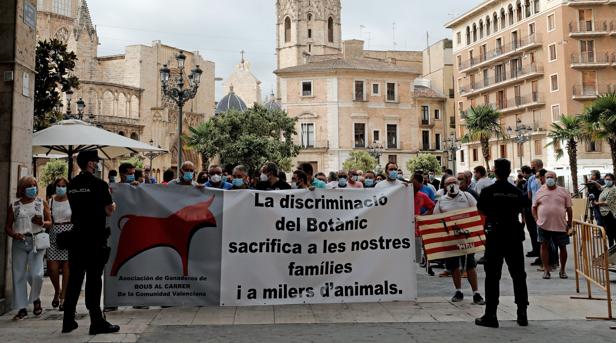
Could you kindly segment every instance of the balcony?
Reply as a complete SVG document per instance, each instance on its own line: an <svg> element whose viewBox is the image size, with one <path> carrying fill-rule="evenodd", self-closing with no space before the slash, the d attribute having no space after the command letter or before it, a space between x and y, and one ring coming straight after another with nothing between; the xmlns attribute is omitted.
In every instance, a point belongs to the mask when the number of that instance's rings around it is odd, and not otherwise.
<svg viewBox="0 0 616 343"><path fill-rule="evenodd" d="M580 69L595 69L604 68L610 66L613 61L614 57L607 52L600 53L590 52L585 52L583 53L575 53L571 55L571 68Z"/></svg>
<svg viewBox="0 0 616 343"><path fill-rule="evenodd" d="M545 105L542 94L535 92L531 94L523 96L516 96L512 98L496 104L490 104L495 108L502 114L507 114L528 109L539 107Z"/></svg>
<svg viewBox="0 0 616 343"><path fill-rule="evenodd" d="M431 128L435 126L434 122L428 119L421 119L420 123L421 127L427 128Z"/></svg>
<svg viewBox="0 0 616 343"><path fill-rule="evenodd" d="M296 141L296 144L300 145L301 149L301 151L310 152L314 152L327 151L329 148L329 141L327 140L323 140L321 141L312 141L304 143L297 143Z"/></svg>
<svg viewBox="0 0 616 343"><path fill-rule="evenodd" d="M515 54L524 52L542 46L542 40L540 34L533 34L520 39L517 41L508 43L494 49L486 51L485 54L478 58L474 58L463 61L459 64L459 68L460 72L467 73L491 64L508 58Z"/></svg>
<svg viewBox="0 0 616 343"><path fill-rule="evenodd" d="M572 100L584 101L595 100L599 95L607 93L616 91L616 84L591 84L585 85L581 84L577 84L572 87Z"/></svg>
<svg viewBox="0 0 616 343"><path fill-rule="evenodd" d="M602 5L614 2L616 2L616 1L610 0L569 0L568 5L568 6L573 7L583 7L597 5Z"/></svg>
<svg viewBox="0 0 616 343"><path fill-rule="evenodd" d="M473 85L463 86L460 89L460 94L466 97L489 91L496 88L503 87L519 82L543 76L544 72L543 67L534 64L523 67L519 69L509 70L510 74L508 79L506 73L498 78L495 76L485 79L483 79Z"/></svg>
<svg viewBox="0 0 616 343"><path fill-rule="evenodd" d="M600 37L607 36L610 32L610 24L606 21L595 21L591 23L579 22L569 22L569 36L572 38L587 38Z"/></svg>

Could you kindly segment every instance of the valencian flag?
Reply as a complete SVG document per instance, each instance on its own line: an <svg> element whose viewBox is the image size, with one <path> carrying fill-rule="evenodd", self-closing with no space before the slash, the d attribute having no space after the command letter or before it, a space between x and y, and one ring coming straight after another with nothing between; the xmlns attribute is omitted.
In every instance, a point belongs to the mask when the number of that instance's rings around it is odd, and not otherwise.
<svg viewBox="0 0 616 343"><path fill-rule="evenodd" d="M452 257L461 256L482 251L485 249L484 244L485 240L484 221L476 207L444 213L426 216L417 216L417 222L420 234L428 260L442 259Z"/></svg>

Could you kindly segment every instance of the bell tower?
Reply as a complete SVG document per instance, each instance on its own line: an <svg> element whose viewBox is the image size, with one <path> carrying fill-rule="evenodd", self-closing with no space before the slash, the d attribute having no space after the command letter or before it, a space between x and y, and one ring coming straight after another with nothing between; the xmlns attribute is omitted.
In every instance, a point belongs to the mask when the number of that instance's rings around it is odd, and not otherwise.
<svg viewBox="0 0 616 343"><path fill-rule="evenodd" d="M341 5L340 0L277 0L276 4L277 20L277 65L278 69L304 64L307 56L327 55L341 53Z"/></svg>

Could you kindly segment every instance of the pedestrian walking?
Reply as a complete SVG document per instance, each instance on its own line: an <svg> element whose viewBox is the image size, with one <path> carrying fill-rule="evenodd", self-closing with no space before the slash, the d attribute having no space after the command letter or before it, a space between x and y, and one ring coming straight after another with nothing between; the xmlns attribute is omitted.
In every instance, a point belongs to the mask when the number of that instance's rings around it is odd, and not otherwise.
<svg viewBox="0 0 616 343"><path fill-rule="evenodd" d="M68 179L60 177L54 181L55 191L55 195L50 199L49 204L52 222L52 226L49 233L50 237L50 247L47 251L47 270L55 292L52 302L52 308L58 308L62 312L64 309L64 301L70 273L68 261L68 250L59 247L56 238L64 232L68 232L72 230L71 216L72 214L67 194ZM60 281L60 271L62 272Z"/></svg>
<svg viewBox="0 0 616 343"><path fill-rule="evenodd" d="M604 177L604 181L605 185L598 199L594 204L599 207L602 218L603 225L604 225L609 242L609 246L612 247L616 242L616 188L614 182L615 179L613 174L608 173Z"/></svg>

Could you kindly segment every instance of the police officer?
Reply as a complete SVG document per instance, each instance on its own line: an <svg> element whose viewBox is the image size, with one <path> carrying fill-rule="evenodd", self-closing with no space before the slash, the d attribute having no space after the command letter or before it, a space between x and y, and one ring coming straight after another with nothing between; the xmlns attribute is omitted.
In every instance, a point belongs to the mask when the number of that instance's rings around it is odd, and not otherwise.
<svg viewBox="0 0 616 343"><path fill-rule="evenodd" d="M524 224L520 222L519 217L528 205L529 199L516 187L509 182L508 178L511 172L511 163L505 159L499 159L494 162L495 173L497 178L496 183L487 187L481 192L478 207L481 213L486 216L486 249L485 254L486 258L485 267L486 277L485 281L486 309L484 316L475 320L476 325L497 328L499 324L497 318L497 309L499 302L499 286L503 262L506 261L514 286L515 301L517 305L517 323L521 326L528 326L527 318L528 294L526 282L526 273L524 269L524 253L523 249L524 233Z"/></svg>
<svg viewBox="0 0 616 343"><path fill-rule="evenodd" d="M88 332L92 335L118 332L120 327L107 322L102 313L100 306L102 287L102 274L109 255L107 240L110 233L106 226L106 217L110 216L115 210L115 205L112 200L108 184L93 175L98 169L99 158L96 151L81 151L77 158L77 163L82 172L68 184L68 197L72 212L72 222L74 226L69 245L69 256L70 276L67 288L62 332L67 333L76 329L78 325L75 319L75 311L85 274L87 274L85 293L86 306L89 312L91 324Z"/></svg>

